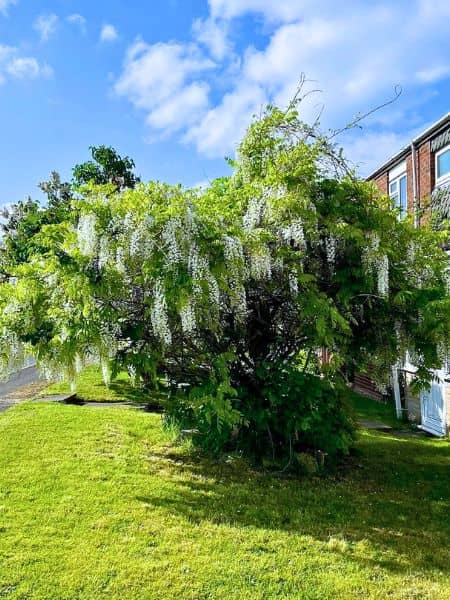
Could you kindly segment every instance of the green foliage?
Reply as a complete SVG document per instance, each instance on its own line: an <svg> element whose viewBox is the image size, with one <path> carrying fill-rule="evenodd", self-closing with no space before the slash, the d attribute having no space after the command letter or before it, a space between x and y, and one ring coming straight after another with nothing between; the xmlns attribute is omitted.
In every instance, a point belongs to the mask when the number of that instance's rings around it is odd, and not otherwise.
<svg viewBox="0 0 450 600"><path fill-rule="evenodd" d="M40 231L44 217L38 203L28 197L25 201L21 201L11 207L3 209L1 215L5 221L1 226L3 241L0 250L2 275L6 274L9 266L16 266L28 260L35 250L35 247L32 242L34 235Z"/></svg>
<svg viewBox="0 0 450 600"><path fill-rule="evenodd" d="M48 250L47 244L40 234L45 226L68 222L72 222L74 216L72 210L72 192L69 184L61 182L58 172L52 172L49 181L42 182L38 185L48 198L44 206L29 197L24 201L20 201L3 210L1 215L4 220L0 227L2 235L0 250L0 275L11 277L12 272L18 267L30 261L34 255L42 255Z"/></svg>
<svg viewBox="0 0 450 600"><path fill-rule="evenodd" d="M80 198L66 222L44 226L32 240L39 242L39 251L30 250L28 261L14 271L19 283L0 286L4 356L10 360L26 351L35 355L39 363L73 380L83 364L101 363L106 382L122 369L148 389L159 385L162 379L172 392L168 421L198 431L193 440L212 453L233 449L246 451L259 461L267 456L291 466L295 452L322 450L332 455L347 453L352 442L352 424L346 408L346 379L355 371L369 368L385 383L391 367L409 351L418 369L417 382L423 386L442 363L449 342L450 302L447 290L447 258L441 247L447 232L426 226L416 229L410 220L399 220L398 211L369 184L357 180L348 170L340 152L317 131L299 121L295 103L285 112L272 108L251 125L239 148L233 176L215 181L207 190L189 190L157 182L128 187L109 175L110 164L121 158L104 148L93 156L100 164L73 171L79 187ZM318 358L324 346L332 359L325 363Z"/></svg>
<svg viewBox="0 0 450 600"><path fill-rule="evenodd" d="M141 180L132 172L135 166L134 161L127 156L121 157L114 148L102 145L97 147L93 146L90 147L92 158L93 160L75 166L73 170L73 184L76 188L91 183L99 185L111 183L119 189L132 188Z"/></svg>
<svg viewBox="0 0 450 600"><path fill-rule="evenodd" d="M117 189L133 188L140 179L133 174L134 162L128 157L121 157L114 148L104 146L90 147L93 160L73 167L73 183L62 182L59 174L53 170L49 180L39 183L39 187L45 194L46 200L43 206L37 201L28 198L2 210L0 216L5 220L0 226L2 234L2 243L0 247L0 275L8 275L18 265L28 262L34 254L44 254L47 249L42 243L42 237L37 236L45 225L57 225L64 222L72 222L76 217L76 213L73 209L74 192L80 187L89 183L104 184L112 183Z"/></svg>
<svg viewBox="0 0 450 600"><path fill-rule="evenodd" d="M261 371L261 391L257 400L243 390L240 399L240 407L245 423L238 435L239 444L256 458L263 456L269 448L274 460L288 459L290 465L294 459L294 453L319 450L331 455L347 454L354 440L354 427L348 402L349 390L338 377L335 382L321 378L316 375L302 372L295 367L284 367L280 365L266 365Z"/></svg>

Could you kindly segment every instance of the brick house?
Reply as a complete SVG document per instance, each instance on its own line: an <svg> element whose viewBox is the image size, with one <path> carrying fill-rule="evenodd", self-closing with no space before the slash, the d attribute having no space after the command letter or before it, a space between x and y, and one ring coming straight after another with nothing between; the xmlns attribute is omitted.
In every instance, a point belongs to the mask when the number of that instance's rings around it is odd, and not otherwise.
<svg viewBox="0 0 450 600"><path fill-rule="evenodd" d="M413 214L416 226L420 226L421 216L431 204L438 203L447 217L450 217L450 112L418 136L370 175L367 180L373 181L382 193L389 195L404 214ZM447 366L438 371L429 391L424 390L418 397L412 394L408 385L414 373L414 366L405 361L400 369L393 369L392 381L398 416L405 412L410 420L417 422L422 428L433 434L442 436L450 434L450 374ZM365 378L357 379L355 385L367 389L359 391L371 392L369 380Z"/></svg>

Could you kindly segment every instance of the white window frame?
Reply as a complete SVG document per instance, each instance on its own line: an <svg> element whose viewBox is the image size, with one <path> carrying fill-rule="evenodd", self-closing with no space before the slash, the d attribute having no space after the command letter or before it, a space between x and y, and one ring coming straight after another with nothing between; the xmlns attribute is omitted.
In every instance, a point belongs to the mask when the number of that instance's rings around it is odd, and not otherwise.
<svg viewBox="0 0 450 600"><path fill-rule="evenodd" d="M389 173L388 189L389 197L394 200L395 196L397 199L395 202L395 206L400 209L400 213L399 218L402 219L408 214L408 179L406 167L406 161L404 161L392 169ZM403 211L400 202L400 181L405 177L406 185L406 205ZM391 188L396 183L396 191L392 193Z"/></svg>
<svg viewBox="0 0 450 600"><path fill-rule="evenodd" d="M438 158L443 154L449 151L450 151L450 144L435 153L435 163L436 183L436 187L437 187L448 182L450 182L450 172L449 172L442 176L438 177Z"/></svg>

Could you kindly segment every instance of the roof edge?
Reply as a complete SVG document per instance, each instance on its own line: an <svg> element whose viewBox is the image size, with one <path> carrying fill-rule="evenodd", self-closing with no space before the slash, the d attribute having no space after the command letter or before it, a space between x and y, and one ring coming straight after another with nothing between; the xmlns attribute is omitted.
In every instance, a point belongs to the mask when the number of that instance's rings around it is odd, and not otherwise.
<svg viewBox="0 0 450 600"><path fill-rule="evenodd" d="M450 111L431 125L415 138L413 138L409 144L405 146L394 155L386 161L379 167L368 175L365 179L368 181L373 179L384 171L394 163L401 160L410 150L412 144L417 144L424 141L435 133L448 122L450 122Z"/></svg>

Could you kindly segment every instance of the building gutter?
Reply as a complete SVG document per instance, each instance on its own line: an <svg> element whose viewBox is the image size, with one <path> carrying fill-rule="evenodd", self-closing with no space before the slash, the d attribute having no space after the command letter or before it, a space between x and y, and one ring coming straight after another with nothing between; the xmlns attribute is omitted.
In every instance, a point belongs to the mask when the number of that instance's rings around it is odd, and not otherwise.
<svg viewBox="0 0 450 600"><path fill-rule="evenodd" d="M418 196L417 175L416 152L416 147L414 139L411 143L412 172L413 198L413 206L414 222L414 226L417 228L419 224L419 207Z"/></svg>

